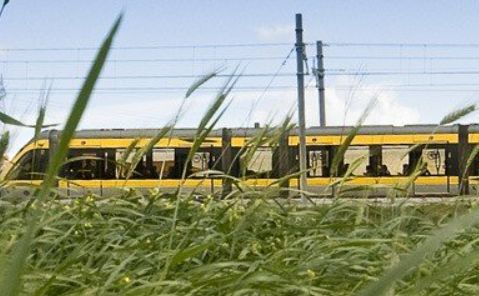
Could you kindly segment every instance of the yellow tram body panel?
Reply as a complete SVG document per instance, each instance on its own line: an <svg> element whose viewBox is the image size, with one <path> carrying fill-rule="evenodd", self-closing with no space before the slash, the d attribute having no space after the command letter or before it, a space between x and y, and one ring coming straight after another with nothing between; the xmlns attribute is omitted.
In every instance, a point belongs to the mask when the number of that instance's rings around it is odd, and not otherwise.
<svg viewBox="0 0 479 296"><path fill-rule="evenodd" d="M443 143L458 144L458 134L411 134L409 135L356 135L350 145L380 145L384 144L399 145L409 144L428 143L434 144L435 143ZM337 135L327 135L325 136L306 136L306 145L330 145L337 146L341 145L348 135L339 136ZM299 136L290 136L288 141L290 146L295 146L299 145Z"/></svg>
<svg viewBox="0 0 479 296"><path fill-rule="evenodd" d="M477 133L472 133L468 135L468 142L471 144L478 144L479 142L479 134Z"/></svg>
<svg viewBox="0 0 479 296"><path fill-rule="evenodd" d="M115 188L120 187L141 188L168 187L177 187L181 185L187 187L195 187L202 186L206 187L213 186L218 187L222 185L222 181L217 179L190 179L183 181L178 179L148 180L140 180L142 179L134 180L128 180L62 180L58 183L60 188L76 187L93 188Z"/></svg>
<svg viewBox="0 0 479 296"><path fill-rule="evenodd" d="M349 185L398 185L408 181L408 177L399 176L397 177L369 177L357 176L359 177L354 177L350 180L344 182L344 184ZM414 184L421 185L445 185L449 183L451 185L459 185L458 176L420 176L415 180ZM320 177L316 178L307 178L307 186L327 186L332 183L339 180L338 178ZM290 187L298 187L299 183L298 179L291 179L289 183Z"/></svg>
<svg viewBox="0 0 479 296"><path fill-rule="evenodd" d="M80 139L72 139L70 143L70 148L83 148L90 147L113 148L125 148L129 146L132 142L136 140L135 138L104 138L98 139L90 138L84 139L78 138ZM155 147L167 148L169 147L182 148L180 147L190 148L195 140L193 139L177 138L173 137L171 138L164 138L159 140L154 146ZM221 138L217 137L211 137L205 139L200 147L221 147L222 143ZM142 138L137 143L136 147L144 147L149 143L151 139L146 138Z"/></svg>
<svg viewBox="0 0 479 296"><path fill-rule="evenodd" d="M19 151L11 161L12 163L16 163L25 153L34 149L49 149L49 141L46 139L40 139L28 144Z"/></svg>

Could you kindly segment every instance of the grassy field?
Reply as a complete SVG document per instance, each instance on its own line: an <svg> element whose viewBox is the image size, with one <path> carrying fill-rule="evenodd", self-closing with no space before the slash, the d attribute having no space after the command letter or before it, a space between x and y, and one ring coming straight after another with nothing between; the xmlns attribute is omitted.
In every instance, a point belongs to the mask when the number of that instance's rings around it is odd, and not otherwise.
<svg viewBox="0 0 479 296"><path fill-rule="evenodd" d="M57 201L45 203L35 202L30 207L43 209L45 214L39 226L40 230L32 242L31 250L26 263L22 293L28 295L236 295L354 295L400 260L402 255L412 252L433 231L458 215L470 212L477 207L477 202L457 201L446 204L412 205L366 205L361 202L343 202L339 200L331 205L306 207L286 206L281 207L269 201L258 199L247 202L233 201L217 201L207 196L200 199L185 198L176 206L176 196L165 196L157 192L144 195L134 191L125 191L124 195L99 202L91 195L70 203ZM393 286L394 295L409 295L421 293L429 295L475 295L479 292L477 263L479 259L478 244L479 228L462 231L435 251L431 249L423 262L418 261L409 274ZM7 261L16 240L25 230L25 216L31 215L24 205L9 208L5 203L0 222L0 246ZM176 227L171 229L176 208L178 213Z"/></svg>

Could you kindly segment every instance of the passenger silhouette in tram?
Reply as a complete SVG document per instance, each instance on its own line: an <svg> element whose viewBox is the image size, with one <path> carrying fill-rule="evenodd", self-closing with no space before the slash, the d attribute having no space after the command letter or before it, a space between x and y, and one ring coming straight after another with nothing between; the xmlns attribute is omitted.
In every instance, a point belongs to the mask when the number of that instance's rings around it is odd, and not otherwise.
<svg viewBox="0 0 479 296"><path fill-rule="evenodd" d="M134 170L132 177L134 178L141 179L145 177L145 174L147 174L147 168L144 161L142 159L137 165Z"/></svg>
<svg viewBox="0 0 479 296"><path fill-rule="evenodd" d="M409 164L403 164L402 171L402 175L405 176L409 175Z"/></svg>
<svg viewBox="0 0 479 296"><path fill-rule="evenodd" d="M384 164L383 163L380 167L379 175L382 176L391 176L391 174L386 165Z"/></svg>
<svg viewBox="0 0 479 296"><path fill-rule="evenodd" d="M350 167L349 163L345 163L342 167L342 170L341 175L345 175L348 170L349 170L349 165ZM353 175L352 173L351 175Z"/></svg>
<svg viewBox="0 0 479 296"><path fill-rule="evenodd" d="M148 178L153 179L157 179L159 178L159 174L155 167L150 167L152 168L147 168L146 175Z"/></svg>
<svg viewBox="0 0 479 296"><path fill-rule="evenodd" d="M375 174L372 166L371 165L367 165L366 168L366 170L364 174L366 176L374 176Z"/></svg>

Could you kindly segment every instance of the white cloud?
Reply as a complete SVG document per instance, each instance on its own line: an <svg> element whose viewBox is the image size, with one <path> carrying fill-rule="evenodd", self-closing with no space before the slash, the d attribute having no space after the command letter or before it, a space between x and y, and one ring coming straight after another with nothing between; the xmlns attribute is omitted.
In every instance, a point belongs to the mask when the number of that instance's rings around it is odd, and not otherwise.
<svg viewBox="0 0 479 296"><path fill-rule="evenodd" d="M355 92L346 90L328 89L326 91L327 103L326 101L328 125L354 125L358 120L371 100L375 100L375 105L366 119L365 124L370 124L383 125L390 124L395 125L416 124L420 122L420 114L415 108L402 104L396 93L389 91L383 91L380 86L369 86Z"/></svg>
<svg viewBox="0 0 479 296"><path fill-rule="evenodd" d="M326 117L328 125L354 125L362 114L372 98L376 98L376 103L366 120L365 124L390 124L395 125L414 124L420 122L420 116L418 111L412 107L402 104L396 94L390 91L380 91L380 86L374 87L369 85L367 90L363 90L352 96L348 95L348 92L338 90L331 88L326 88ZM276 123L284 119L288 112L297 110L297 95L295 90L271 93L263 98L252 113L248 126L252 126L254 122L259 122L263 124L272 120ZM223 123L229 123L233 120L240 124L243 120L248 112L253 101L258 97L259 93L237 93L237 99L231 107L231 111L227 115ZM315 126L319 125L319 115L318 98L317 89L306 89L305 100L306 121L308 126ZM243 119L237 121L237 117ZM239 124L233 124L234 127Z"/></svg>
<svg viewBox="0 0 479 296"><path fill-rule="evenodd" d="M291 25L281 24L276 25L271 25L258 27L256 30L257 37L262 41L277 41L292 40L294 37L294 27Z"/></svg>

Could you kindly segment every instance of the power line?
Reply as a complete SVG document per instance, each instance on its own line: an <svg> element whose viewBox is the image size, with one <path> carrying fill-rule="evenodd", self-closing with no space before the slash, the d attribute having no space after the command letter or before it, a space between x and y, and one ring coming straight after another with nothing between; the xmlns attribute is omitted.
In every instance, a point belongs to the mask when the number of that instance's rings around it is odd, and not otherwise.
<svg viewBox="0 0 479 296"><path fill-rule="evenodd" d="M107 76L101 76L97 79L102 80L118 80L125 79L123 80L132 79L176 79L193 78L197 78L198 75L169 75L129 75ZM87 77L81 76L47 76L43 77L39 76L30 76L28 77L3 77L3 80L8 81L42 80L83 80ZM243 74L236 74L232 75L228 74L219 74L214 77L271 77L275 75L283 77L290 77L296 75L293 73L285 73L281 74L269 73L247 73Z"/></svg>
<svg viewBox="0 0 479 296"><path fill-rule="evenodd" d="M340 76L344 75L349 76L381 76L404 75L479 75L479 70L463 71L351 71L344 69L326 69L325 72L330 76ZM99 77L99 80L121 80L154 79L174 79L197 78L197 75L172 75L168 74L166 75L127 75L105 76ZM3 80L8 81L17 81L54 80L84 80L85 76L46 76L44 77L38 76L20 77L3 77ZM238 77L245 78L252 77L250 78L267 77L292 77L296 75L293 73L247 73L243 74L236 74L232 75L226 74L219 74L215 77Z"/></svg>
<svg viewBox="0 0 479 296"><path fill-rule="evenodd" d="M348 60L479 60L479 56L467 56L463 57L457 56L337 56L331 55L333 56L326 56L327 59Z"/></svg>
<svg viewBox="0 0 479 296"><path fill-rule="evenodd" d="M111 48L114 50L154 50L177 49L188 49L211 48L239 48L266 47L272 47L291 46L291 43L233 43L231 44L207 44L185 45L157 45L135 46L119 46ZM98 50L98 47L39 47L37 48L0 48L0 51L10 52L14 52L16 51L20 52L39 51L93 51Z"/></svg>
<svg viewBox="0 0 479 296"><path fill-rule="evenodd" d="M340 72L334 71L332 73L330 69L325 71L330 75L339 76L343 75L348 76L382 76L405 75L475 75L479 74L479 71L421 71L354 71L338 71Z"/></svg>
<svg viewBox="0 0 479 296"><path fill-rule="evenodd" d="M189 63L192 62L207 62L230 61L265 61L284 60L284 57L278 56L271 56L267 57L263 56L255 57L248 56L242 57L237 57L225 56L227 57L201 58L162 58L140 59L110 59L106 62L113 63L146 63L181 62ZM423 60L479 60L479 56L364 56L360 55L356 56L347 56L343 55L337 56L328 54L327 59L346 60ZM6 60L0 61L1 64L57 64L80 63L84 63L91 64L91 59L60 59L56 60L46 59L40 59L38 60ZM314 58L312 55L310 59Z"/></svg>
<svg viewBox="0 0 479 296"><path fill-rule="evenodd" d="M171 45L166 45L122 46L113 47L114 50L155 50L178 49L224 48L242 48L265 47L274 47L291 46L291 43L283 42L281 43L242 43L220 44L195 44L179 45L175 44ZM398 43L392 42L388 43L382 42L372 43L358 42L323 42L324 46L333 47L420 47L425 48L423 47L474 48L479 47L479 43ZM0 51L9 52L13 52L17 51L21 52L38 51L93 51L98 50L98 47L83 46L83 47L35 47L28 48L24 47L0 48ZM306 42L305 45L310 46L314 45L314 42Z"/></svg>
<svg viewBox="0 0 479 296"><path fill-rule="evenodd" d="M109 91L117 93L118 92L126 92L149 91L186 91L190 86L185 86L183 87L98 87L93 91ZM8 88L8 92L39 92L45 90L42 88ZM238 86L233 89L236 91L260 91L264 90L264 87L256 86ZM52 88L50 93L61 92L78 91L78 88L70 87L64 88ZM269 89L272 90L282 90L293 89L296 87L293 85L283 85L279 86L270 86ZM216 87L202 87L196 91L216 91L222 87L220 86Z"/></svg>
<svg viewBox="0 0 479 296"><path fill-rule="evenodd" d="M285 57L279 57L275 56L271 57L247 57L235 57L213 58L163 58L141 59L110 59L106 61L109 63L146 63L181 62L207 62L230 61L262 61L283 60ZM89 64L93 61L84 59L86 60L64 59L66 60L8 60L0 61L1 64L57 64L80 63L85 63Z"/></svg>
<svg viewBox="0 0 479 296"><path fill-rule="evenodd" d="M126 80L149 79L174 79L197 78L199 75L120 75L118 76L100 76L97 80ZM8 81L30 81L57 80L83 80L87 77L81 76L47 76L43 77L39 76L32 76L28 77L3 77L3 80ZM219 74L214 77L236 77L245 78L271 77L275 75L275 73L251 73L249 74L237 74L239 75ZM282 73L275 76L287 77L291 77L296 74L290 73Z"/></svg>
<svg viewBox="0 0 479 296"><path fill-rule="evenodd" d="M125 112L124 110L122 111L114 110L116 111L111 113L113 114L105 114L105 116L115 117L119 116L123 117L140 118L149 122L158 122L159 118L157 116L149 115L143 113L140 115L132 113ZM48 102L47 108L47 112L52 109L52 107L58 111L65 111L65 105L64 103L54 102ZM14 101L17 102L19 101L25 103L29 105L35 103L35 100L27 100L19 98L14 98ZM33 112L31 112L25 111L31 115L35 118L36 118L37 114ZM23 114L26 115L28 114Z"/></svg>
<svg viewBox="0 0 479 296"><path fill-rule="evenodd" d="M387 73L391 72L398 73L406 73L404 74L413 73L421 73L428 74L432 71L432 74L437 73L441 73L446 71L455 73L465 71L469 72L474 71L479 71L479 67L475 66L476 67L456 67L446 66L448 67L434 66L426 65L427 68L431 67L435 70L426 71L423 65L417 65L415 66L408 66L406 70L401 70L401 68L396 66L396 67L385 68L379 67L371 67L366 71L358 70L358 67L350 68L345 68L327 69L327 71L332 72L372 72Z"/></svg>
<svg viewBox="0 0 479 296"><path fill-rule="evenodd" d="M360 87L354 91L373 91L392 90L406 92L478 92L479 83L477 84L452 84L422 84L408 85L392 84L388 85L368 86ZM118 94L119 93L131 94L140 93L152 93L175 92L184 92L189 87L100 87L95 89L95 92ZM45 89L39 88L9 88L9 92L16 93L37 93ZM262 87L251 86L247 87L235 87L235 91L255 92L265 89ZM285 85L281 86L270 86L269 91L276 91L293 90L297 87L293 85ZM67 92L66 93L79 91L79 88L56 88L51 90L51 93ZM329 88L339 90L348 90L357 85L331 85ZM216 92L219 88L211 87L205 87L197 90L203 92ZM462 86L477 87L473 89L465 88L443 88L448 86L457 87ZM313 86L309 85L305 88L310 88Z"/></svg>
<svg viewBox="0 0 479 296"><path fill-rule="evenodd" d="M260 95L256 98L251 107L245 120L246 125L248 125L251 118L253 112L256 108L256 107L263 98L267 92L268 90L272 88L272 84L276 78L280 75L280 73L290 58L296 47L292 47L288 54L286 56L278 67L276 71L268 83L264 88Z"/></svg>
<svg viewBox="0 0 479 296"><path fill-rule="evenodd" d="M439 93L444 92L449 92L447 93L454 92L460 93L469 92L479 92L479 89L455 89L451 88L451 89L447 88L439 89L427 89L429 88L421 89L405 89L390 87L378 87L376 88L365 88L355 89L355 91L363 92L378 91L382 91L386 90L404 92L435 92ZM334 89L341 90L349 90L352 88L350 87L338 87Z"/></svg>
<svg viewBox="0 0 479 296"><path fill-rule="evenodd" d="M248 56L244 57L227 57L205 58L162 58L140 59L109 59L107 63L173 63L210 62L233 61L269 61L282 60L285 58L280 56L264 57L253 57ZM455 60L462 61L479 60L479 56L467 56L463 57L457 56L339 56L329 55L324 58L338 60L418 60L422 61L427 60ZM44 59L45 60L40 59L38 60L6 60L0 61L0 64L78 64L82 63L86 64L90 64L92 60L86 59L60 59L56 60ZM313 59L312 55L309 59Z"/></svg>
<svg viewBox="0 0 479 296"><path fill-rule="evenodd" d="M428 88L437 87L442 87L446 86L447 87L452 86L459 87L457 86L470 87L479 87L479 82L475 83L416 83L410 84L412 83L402 84L379 84L378 87L392 87L401 88L422 87L430 87ZM354 84L343 84L339 85L336 85L330 86L335 88L348 87L356 87L356 85Z"/></svg>
<svg viewBox="0 0 479 296"><path fill-rule="evenodd" d="M455 48L474 48L479 47L479 43L365 43L343 42L326 42L326 46L333 47L423 47L421 48L428 47Z"/></svg>

